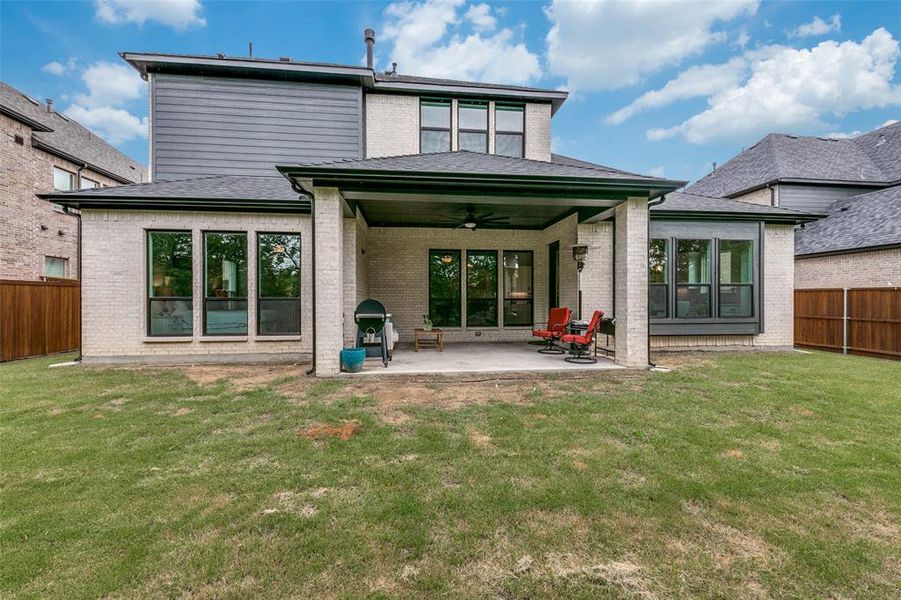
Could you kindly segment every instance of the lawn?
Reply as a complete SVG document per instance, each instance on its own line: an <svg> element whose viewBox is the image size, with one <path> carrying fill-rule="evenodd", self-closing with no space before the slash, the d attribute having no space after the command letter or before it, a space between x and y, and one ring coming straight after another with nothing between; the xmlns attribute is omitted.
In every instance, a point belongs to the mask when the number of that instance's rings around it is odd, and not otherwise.
<svg viewBox="0 0 901 600"><path fill-rule="evenodd" d="M473 381L462 379L311 380L298 367L46 368L60 357L0 364L0 597L362 597L787 597L898 598L901 568L901 362L817 353L771 353L683 358L671 373L624 372Z"/></svg>

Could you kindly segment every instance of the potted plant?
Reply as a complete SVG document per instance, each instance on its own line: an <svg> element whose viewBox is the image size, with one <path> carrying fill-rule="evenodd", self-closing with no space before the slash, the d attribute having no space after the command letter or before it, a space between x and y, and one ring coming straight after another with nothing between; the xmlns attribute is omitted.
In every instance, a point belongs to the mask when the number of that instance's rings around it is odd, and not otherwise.
<svg viewBox="0 0 901 600"><path fill-rule="evenodd" d="M423 330L427 331L431 331L433 327L433 325L432 321L427 315L423 315L422 319L422 326Z"/></svg>
<svg viewBox="0 0 901 600"><path fill-rule="evenodd" d="M347 372L354 373L360 372L362 370L366 356L366 352L365 348L360 348L349 346L341 350L340 355L341 364Z"/></svg>

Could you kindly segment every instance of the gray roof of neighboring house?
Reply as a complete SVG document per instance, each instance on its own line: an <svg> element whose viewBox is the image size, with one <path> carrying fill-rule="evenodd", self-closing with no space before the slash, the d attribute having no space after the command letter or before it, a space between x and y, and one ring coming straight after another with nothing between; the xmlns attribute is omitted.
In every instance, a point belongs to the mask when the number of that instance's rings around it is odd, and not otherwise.
<svg viewBox="0 0 901 600"><path fill-rule="evenodd" d="M32 133L33 143L45 150L76 162L87 163L91 169L123 181L132 182L142 181L147 178L145 167L133 160L75 121L60 114L48 112L46 105L41 104L3 82L0 82L0 111L33 127L37 124L41 128L35 128Z"/></svg>
<svg viewBox="0 0 901 600"><path fill-rule="evenodd" d="M593 179L620 179L626 181L645 181L651 183L675 183L665 179L631 173L557 155L551 162L465 151L451 151L447 152L417 154L365 159L346 159L328 162L303 164L297 166L327 169L434 173L439 174L461 174L516 176L538 176Z"/></svg>
<svg viewBox="0 0 901 600"><path fill-rule="evenodd" d="M748 217L758 217L762 220L771 220L801 222L811 221L822 216L788 209L723 198L718 198L683 192L671 192L666 195L664 202L651 207L652 214L663 216L678 214L688 216L692 213L720 216L741 215Z"/></svg>
<svg viewBox="0 0 901 600"><path fill-rule="evenodd" d="M852 197L842 199L832 204L827 210L828 218L809 224L795 234L795 255L801 255L855 251L870 248L901 245L901 184L888 188Z"/></svg>
<svg viewBox="0 0 901 600"><path fill-rule="evenodd" d="M777 134L769 134L752 147L742 152L687 188L688 192L712 196L734 196L777 181L814 182L883 186L901 180L901 121L851 139L839 139Z"/></svg>

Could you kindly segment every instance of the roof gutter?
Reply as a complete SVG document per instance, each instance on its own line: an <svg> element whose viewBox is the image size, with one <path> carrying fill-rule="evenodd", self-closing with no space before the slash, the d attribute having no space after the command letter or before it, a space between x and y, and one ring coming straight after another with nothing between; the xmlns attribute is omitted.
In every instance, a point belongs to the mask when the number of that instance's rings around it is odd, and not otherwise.
<svg viewBox="0 0 901 600"><path fill-rule="evenodd" d="M727 198L733 198L763 189L768 188L776 184L792 184L855 187L871 187L875 188L890 187L897 182L878 181L842 180L819 179L813 178L774 178L774 179L737 191L724 195Z"/></svg>
<svg viewBox="0 0 901 600"><path fill-rule="evenodd" d="M26 125L34 131L37 132L53 132L52 128L45 125L20 113L9 107L0 104L0 114L3 114Z"/></svg>

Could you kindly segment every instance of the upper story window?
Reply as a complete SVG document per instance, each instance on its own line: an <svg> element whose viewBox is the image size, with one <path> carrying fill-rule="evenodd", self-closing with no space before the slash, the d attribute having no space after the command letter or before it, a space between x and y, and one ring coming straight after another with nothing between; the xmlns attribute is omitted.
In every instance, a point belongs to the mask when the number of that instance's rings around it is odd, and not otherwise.
<svg viewBox="0 0 901 600"><path fill-rule="evenodd" d="M92 189L100 187L99 182L84 176L81 176L80 181L80 185L79 189L83 190L86 189Z"/></svg>
<svg viewBox="0 0 901 600"><path fill-rule="evenodd" d="M70 191L75 189L75 174L60 168L54 166L53 173L53 181L54 189L60 191Z"/></svg>
<svg viewBox="0 0 901 600"><path fill-rule="evenodd" d="M420 106L421 113L420 118L421 129L420 134L420 153L446 152L451 150L451 100L440 100L422 99Z"/></svg>
<svg viewBox="0 0 901 600"><path fill-rule="evenodd" d="M459 150L488 153L488 103L481 102L459 101L458 106L458 144Z"/></svg>
<svg viewBox="0 0 901 600"><path fill-rule="evenodd" d="M520 105L505 104L497 103L495 113L495 153L499 155L520 158L524 156L524 107Z"/></svg>

